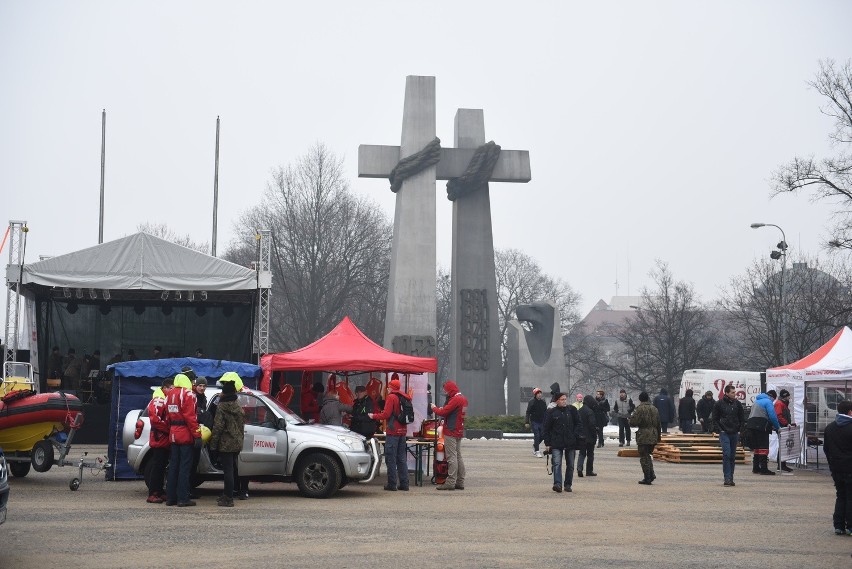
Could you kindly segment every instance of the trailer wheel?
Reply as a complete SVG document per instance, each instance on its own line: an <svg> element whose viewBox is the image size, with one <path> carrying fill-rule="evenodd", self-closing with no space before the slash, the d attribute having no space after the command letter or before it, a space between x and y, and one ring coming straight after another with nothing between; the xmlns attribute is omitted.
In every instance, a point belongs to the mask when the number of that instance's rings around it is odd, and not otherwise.
<svg viewBox="0 0 852 569"><path fill-rule="evenodd" d="M296 481L301 492L304 496L314 498L327 498L331 496L339 489L342 476L340 467L334 459L322 453L312 453L300 461L296 469Z"/></svg>
<svg viewBox="0 0 852 569"><path fill-rule="evenodd" d="M70 490L75 491L77 491L79 487L81 482L80 479L75 477L70 481L69 486Z"/></svg>
<svg viewBox="0 0 852 569"><path fill-rule="evenodd" d="M54 451L54 447L50 440L45 439L38 442L34 445L31 454L31 458L32 468L37 472L46 472L52 467L55 462Z"/></svg>
<svg viewBox="0 0 852 569"><path fill-rule="evenodd" d="M31 464L28 462L9 462L8 466L11 472L15 477L20 478L25 477L29 473Z"/></svg>

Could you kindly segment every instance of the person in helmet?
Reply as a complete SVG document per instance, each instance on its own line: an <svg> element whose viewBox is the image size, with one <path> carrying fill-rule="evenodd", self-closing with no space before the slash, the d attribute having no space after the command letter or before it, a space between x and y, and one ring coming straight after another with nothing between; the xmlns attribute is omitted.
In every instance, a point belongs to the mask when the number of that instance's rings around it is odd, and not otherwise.
<svg viewBox="0 0 852 569"><path fill-rule="evenodd" d="M234 486L232 497L236 497L240 500L246 500L249 496L249 477L240 477L238 466L239 451L237 451L233 462L234 470L233 474ZM242 379L236 372L227 372L218 380L223 389L223 394L226 390L230 393L232 385L234 394L238 394L245 391ZM239 397L235 396L238 407L239 405ZM218 409L214 416L214 426L215 424L215 417L218 416ZM220 403L224 400L220 397Z"/></svg>
<svg viewBox="0 0 852 569"><path fill-rule="evenodd" d="M543 427L547 406L543 399L543 394L541 389L537 387L533 389L533 397L528 403L525 418L525 428L531 428L534 436L533 443L533 453L535 457L543 457L540 447L543 437Z"/></svg>
<svg viewBox="0 0 852 569"><path fill-rule="evenodd" d="M167 415L169 423L170 461L167 488L167 505L183 507L197 505L190 498L190 481L192 473L191 469L194 447L201 444L200 434L196 413L196 400L192 390L192 384L189 378L183 374L177 374L174 381L174 387L166 396Z"/></svg>
<svg viewBox="0 0 852 569"><path fill-rule="evenodd" d="M217 460L221 463L224 476L224 487L223 494L217 501L217 505L225 507L234 507L233 499L235 484L238 479L237 462L241 450L243 446L245 418L243 408L238 404L235 382L227 381L222 383L222 389L209 444L211 460Z"/></svg>
<svg viewBox="0 0 852 569"><path fill-rule="evenodd" d="M166 378L162 383L161 387L156 388L147 408L150 424L149 440L151 468L151 473L147 481L149 493L146 502L159 504L167 500L164 490L164 479L170 451L169 433L170 429L167 420L166 398L173 385L173 378Z"/></svg>

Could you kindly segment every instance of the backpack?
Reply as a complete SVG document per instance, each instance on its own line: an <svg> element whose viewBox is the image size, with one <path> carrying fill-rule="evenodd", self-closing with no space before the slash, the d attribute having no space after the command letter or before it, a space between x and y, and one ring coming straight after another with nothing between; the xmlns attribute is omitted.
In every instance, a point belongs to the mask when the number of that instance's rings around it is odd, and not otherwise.
<svg viewBox="0 0 852 569"><path fill-rule="evenodd" d="M396 419L402 424L409 424L414 422L414 409L411 400L407 397L397 393L400 406L400 412Z"/></svg>

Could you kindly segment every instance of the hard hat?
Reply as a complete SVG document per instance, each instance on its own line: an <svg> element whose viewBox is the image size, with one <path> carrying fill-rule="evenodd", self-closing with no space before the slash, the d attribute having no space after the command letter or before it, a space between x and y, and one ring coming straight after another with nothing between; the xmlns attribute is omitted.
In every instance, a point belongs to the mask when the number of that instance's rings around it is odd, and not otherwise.
<svg viewBox="0 0 852 569"><path fill-rule="evenodd" d="M223 374L219 380L219 383L232 382L234 383L236 392L240 392L243 387L243 383L239 375L235 372L230 371Z"/></svg>
<svg viewBox="0 0 852 569"><path fill-rule="evenodd" d="M204 425L200 425L199 430L201 434L201 439L204 444L208 443L212 435L211 431L208 427Z"/></svg>

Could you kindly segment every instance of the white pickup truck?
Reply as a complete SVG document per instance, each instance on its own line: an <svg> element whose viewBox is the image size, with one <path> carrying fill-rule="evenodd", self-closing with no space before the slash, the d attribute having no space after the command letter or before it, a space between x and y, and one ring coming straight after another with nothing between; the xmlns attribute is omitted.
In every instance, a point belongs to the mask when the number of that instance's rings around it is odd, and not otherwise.
<svg viewBox="0 0 852 569"><path fill-rule="evenodd" d="M351 481L368 482L372 480L379 466L378 446L374 439L368 440L344 427L309 424L293 412L265 394L257 391L243 391L238 394L238 401L246 414L245 431L243 448L239 456L239 474L257 480L296 482L303 496L315 498L328 498ZM150 424L146 409L129 411L124 420L123 441L130 466L147 480L150 476L149 445ZM205 446L202 452L197 471L192 484L196 486L207 480L222 480L224 474L212 464ZM208 392L209 402L208 409L214 416L219 397L219 389L210 388Z"/></svg>

